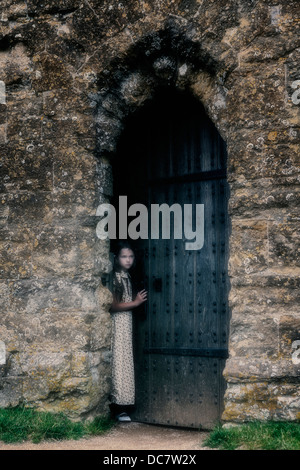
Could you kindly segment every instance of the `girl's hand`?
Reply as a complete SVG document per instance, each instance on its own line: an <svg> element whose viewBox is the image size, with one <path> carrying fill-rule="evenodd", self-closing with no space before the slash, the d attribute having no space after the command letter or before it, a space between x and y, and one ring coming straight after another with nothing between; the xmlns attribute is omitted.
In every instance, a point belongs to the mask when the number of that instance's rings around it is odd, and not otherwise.
<svg viewBox="0 0 300 470"><path fill-rule="evenodd" d="M144 288L143 290L142 290L138 292L134 301L136 304L136 306L138 306L147 300L147 290L146 292Z"/></svg>

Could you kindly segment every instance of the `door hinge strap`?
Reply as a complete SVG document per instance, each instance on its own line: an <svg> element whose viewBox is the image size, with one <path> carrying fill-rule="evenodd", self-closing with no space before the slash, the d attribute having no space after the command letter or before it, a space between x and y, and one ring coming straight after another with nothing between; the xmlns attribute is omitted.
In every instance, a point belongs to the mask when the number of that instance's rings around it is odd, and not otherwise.
<svg viewBox="0 0 300 470"><path fill-rule="evenodd" d="M221 169L217 170L205 171L201 172L167 177L163 177L149 180L147 184L151 185L169 184L176 183L186 183L190 182L220 179L226 178L227 174L225 169Z"/></svg>
<svg viewBox="0 0 300 470"><path fill-rule="evenodd" d="M224 348L163 348L165 347L159 348L153 348L144 348L143 352L146 354L160 354L167 355L190 356L205 357L220 358L228 358L228 350Z"/></svg>

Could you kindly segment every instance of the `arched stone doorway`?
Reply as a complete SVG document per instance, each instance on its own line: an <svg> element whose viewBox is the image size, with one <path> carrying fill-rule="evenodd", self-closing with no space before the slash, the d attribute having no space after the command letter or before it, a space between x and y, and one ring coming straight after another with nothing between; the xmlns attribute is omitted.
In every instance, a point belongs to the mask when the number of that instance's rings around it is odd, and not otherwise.
<svg viewBox="0 0 300 470"><path fill-rule="evenodd" d="M222 374L228 352L228 333L229 315L228 300L229 282L227 273L229 225L227 210L229 192L226 180L226 146L201 104L191 94L168 87L158 89L151 100L124 122L124 131L118 142L113 168L114 194L112 202L117 209L120 196L127 196L127 206L138 203L146 206L148 210L148 238L130 240L137 252L138 263L133 275L138 285L148 290L148 303L134 312L134 335L137 402L134 420L146 422L178 426L210 428L220 420L223 409L225 382ZM182 208L181 216L182 238L174 238L174 219L170 216L170 238L163 239L162 229L155 240L151 234L152 204L167 204L169 208L174 204ZM192 225L195 233L195 207L203 204L202 225L198 222L197 235L187 249L190 240L184 229L184 207L187 203L193 207ZM194 246L201 234L204 238L203 245ZM165 213L160 220L165 222L169 215ZM129 224L134 217L128 217Z"/></svg>
<svg viewBox="0 0 300 470"><path fill-rule="evenodd" d="M127 158L118 159L118 148L123 131L132 117L141 110L151 106L160 90L176 90L178 99L182 93L184 103L188 96L193 109L197 108L208 126L214 129L218 140L224 143L227 139L230 124L227 120L226 97L227 90L223 85L224 76L217 75L220 65L202 50L200 43L189 40L184 32L167 25L164 29L152 33L133 45L123 56L112 60L110 68L98 77L99 92L97 96L96 120L97 136L97 153L100 161L104 163L108 185L114 181L109 175L109 169L114 173L121 160L125 163ZM190 396L188 402L189 414L185 417L185 421L178 420L178 413L174 414L173 424L178 425L210 427L221 418L225 385L222 375L227 355L229 318L227 265L228 257L228 231L225 238L221 241L221 248L226 259L224 268L216 270L209 267L208 272L214 276L221 273L220 281L227 284L225 297L219 306L216 299L208 298L212 303L211 307L215 316L221 312L225 320L223 329L222 322L215 328L210 328L213 344L203 342L202 352L197 354L211 355L210 359L206 357L205 361L213 366L213 377L218 376L220 381L210 395L211 401L209 407L212 412L202 413L202 423L189 419L194 416L195 404ZM189 366L196 378L204 364L199 361L199 355L189 361ZM225 206L219 221L224 220L224 215L227 211L228 186L226 186ZM215 241L210 239L210 247L215 255L216 248ZM110 188L111 197L101 202L112 202L114 191ZM114 193L117 198L122 192L121 185ZM151 410L151 422L159 422ZM209 215L211 224L216 215L212 211ZM211 187L208 191L213 198L216 190ZM163 422L171 425L171 420L166 416ZM197 331L197 338L201 337L202 332L200 327ZM189 341L193 337L191 328L188 333ZM197 396L198 404L203 403L202 397ZM181 398L173 397L176 403L181 403ZM192 278L194 282L197 271L196 266ZM136 419L144 420L149 419L145 415ZM167 328L165 332L166 337L172 333ZM207 169L212 162L209 156L207 163ZM217 361L211 362L214 355L218 355ZM216 182L222 182L219 174ZM193 309L194 305L186 305L189 309ZM193 353L188 351L187 358ZM217 279L213 279L212 283L217 283ZM173 328L172 335L174 336L176 332ZM210 349L218 350L215 354ZM223 344L219 342L223 336ZM155 355L157 361L158 350ZM203 392L197 390L198 395ZM171 358L166 357L167 362ZM152 356L150 351L148 357Z"/></svg>

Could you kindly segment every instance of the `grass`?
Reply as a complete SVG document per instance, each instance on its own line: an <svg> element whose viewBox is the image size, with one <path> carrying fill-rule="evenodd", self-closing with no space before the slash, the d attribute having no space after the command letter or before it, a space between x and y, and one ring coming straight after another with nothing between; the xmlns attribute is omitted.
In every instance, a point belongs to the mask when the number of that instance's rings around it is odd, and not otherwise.
<svg viewBox="0 0 300 470"><path fill-rule="evenodd" d="M220 425L215 428L209 435L204 443L207 447L216 448L223 450L233 450L237 449L252 450L300 450L300 424L293 422L279 422L273 421L263 422L255 421L241 425L225 428Z"/></svg>
<svg viewBox="0 0 300 470"><path fill-rule="evenodd" d="M0 409L0 440L7 443L15 443L30 440L35 443L45 440L54 440L79 439L83 437L101 435L111 429L114 423L108 416L96 417L92 422L73 422L61 413L40 412L32 408L18 407ZM242 425L226 428L219 425L212 431L204 442L204 446L226 450L244 449L249 450L300 450L300 424L292 422L278 422L274 421L264 422L254 421Z"/></svg>
<svg viewBox="0 0 300 470"><path fill-rule="evenodd" d="M101 435L110 429L114 422L108 417L97 417L91 422L74 422L69 419L62 413L40 412L32 408L18 407L9 408L0 409L0 440L6 443L15 443L30 440L35 443L41 442L43 440L51 440L78 439L89 436Z"/></svg>

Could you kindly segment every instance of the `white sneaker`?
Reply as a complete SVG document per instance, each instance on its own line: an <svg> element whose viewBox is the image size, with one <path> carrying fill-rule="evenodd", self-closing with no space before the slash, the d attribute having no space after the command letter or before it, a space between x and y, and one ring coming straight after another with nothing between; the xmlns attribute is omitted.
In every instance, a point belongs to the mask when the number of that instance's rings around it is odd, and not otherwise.
<svg viewBox="0 0 300 470"><path fill-rule="evenodd" d="M131 422L131 418L126 414L128 413L123 412L121 413L120 414L116 416L116 419L120 422Z"/></svg>

